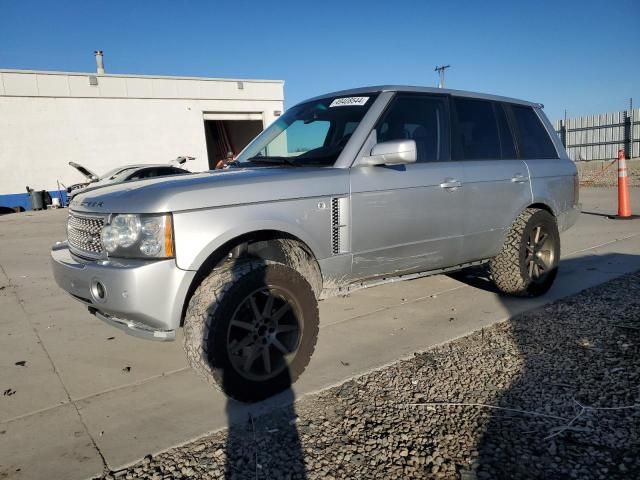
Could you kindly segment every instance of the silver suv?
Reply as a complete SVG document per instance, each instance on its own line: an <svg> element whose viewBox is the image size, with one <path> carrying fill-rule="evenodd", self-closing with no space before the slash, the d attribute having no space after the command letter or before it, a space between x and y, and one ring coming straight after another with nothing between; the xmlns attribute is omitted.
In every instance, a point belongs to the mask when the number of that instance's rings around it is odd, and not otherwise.
<svg viewBox="0 0 640 480"><path fill-rule="evenodd" d="M577 173L539 104L489 95L429 88L387 86L349 90L317 97L294 106L249 144L235 161L216 171L106 187L76 196L70 207L66 241L52 247L52 264L57 284L86 306L93 315L131 334L158 340L173 340L180 325L184 327L184 346L191 366L232 397L245 401L260 400L286 388L304 371L316 344L319 322L317 300L374 282L441 273L484 263L500 292L521 296L540 295L552 287L561 253L559 232L574 224L579 213Z"/></svg>

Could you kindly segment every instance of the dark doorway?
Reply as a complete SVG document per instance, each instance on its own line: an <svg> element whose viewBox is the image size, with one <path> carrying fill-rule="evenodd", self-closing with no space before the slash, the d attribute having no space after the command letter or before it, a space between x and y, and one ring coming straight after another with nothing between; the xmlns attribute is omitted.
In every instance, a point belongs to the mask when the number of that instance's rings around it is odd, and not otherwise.
<svg viewBox="0 0 640 480"><path fill-rule="evenodd" d="M227 159L230 151L234 157L256 136L262 131L263 127L262 121L256 120L204 120L206 141L207 147L209 168L214 169L217 163L221 160Z"/></svg>

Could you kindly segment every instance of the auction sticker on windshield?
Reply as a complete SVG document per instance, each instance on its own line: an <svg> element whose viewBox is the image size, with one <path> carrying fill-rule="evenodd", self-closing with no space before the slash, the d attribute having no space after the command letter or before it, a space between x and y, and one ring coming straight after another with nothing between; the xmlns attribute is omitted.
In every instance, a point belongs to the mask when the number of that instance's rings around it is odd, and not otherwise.
<svg viewBox="0 0 640 480"><path fill-rule="evenodd" d="M338 98L333 100L329 106L329 107L348 106L353 106L355 105L360 106L365 105L369 98L370 97L346 97L342 98Z"/></svg>

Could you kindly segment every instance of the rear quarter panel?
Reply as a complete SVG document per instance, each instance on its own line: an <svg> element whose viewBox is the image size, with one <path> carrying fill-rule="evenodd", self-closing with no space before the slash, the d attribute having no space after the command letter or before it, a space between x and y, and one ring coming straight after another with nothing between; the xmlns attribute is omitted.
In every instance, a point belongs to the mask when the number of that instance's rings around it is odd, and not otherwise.
<svg viewBox="0 0 640 480"><path fill-rule="evenodd" d="M533 202L548 205L556 216L573 208L576 204L576 200L574 194L574 178L577 173L576 167L571 160L559 159L540 159L526 161L530 173Z"/></svg>
<svg viewBox="0 0 640 480"><path fill-rule="evenodd" d="M558 153L559 158L553 159L540 159L526 160L530 176L533 202L548 205L556 216L568 211L577 206L578 200L574 182L577 175L577 169L575 164L568 156L558 136L546 116L540 109L536 109L537 114L545 127Z"/></svg>

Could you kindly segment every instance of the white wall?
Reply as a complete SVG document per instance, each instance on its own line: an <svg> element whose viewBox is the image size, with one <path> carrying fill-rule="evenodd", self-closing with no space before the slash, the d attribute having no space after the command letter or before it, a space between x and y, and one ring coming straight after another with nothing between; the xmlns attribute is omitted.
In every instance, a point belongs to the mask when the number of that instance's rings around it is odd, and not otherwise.
<svg viewBox="0 0 640 480"><path fill-rule="evenodd" d="M264 101L227 101L132 99L117 99L0 97L0 194L22 193L26 185L39 189L54 190L58 179L66 185L83 181L83 177L68 165L69 160L79 163L100 174L120 165L134 163L164 163L180 155L196 156L197 160L189 163L188 169L196 171L208 169L208 165L203 118L203 112L225 111L223 112L244 111L262 112L266 126L273 121L273 110L282 110L282 102Z"/></svg>
<svg viewBox="0 0 640 480"><path fill-rule="evenodd" d="M83 177L68 165L69 160L80 163L99 174L121 165L133 163L165 163L179 155L194 155L198 160L189 163L188 168L193 171L208 170L203 114L213 112L250 112L261 113L265 127L274 120L274 111L283 111L282 82L245 83L245 89L238 89L236 81L221 81L155 78L98 77L100 90L88 90L88 75L64 74L9 73L0 71L0 190L0 194L24 193L26 184L35 189L55 190L57 179L66 185L84 181ZM200 95L205 91L222 99L188 98ZM92 94L100 97L72 96Z"/></svg>

